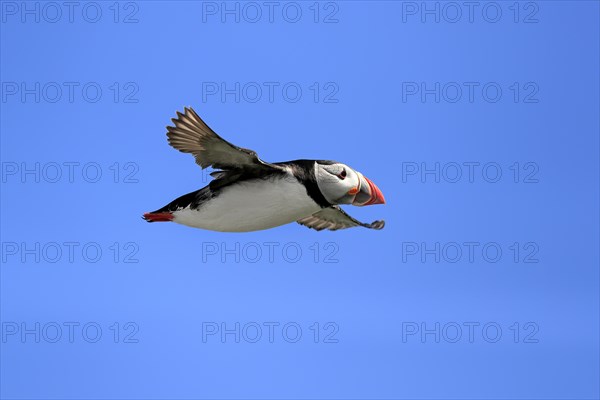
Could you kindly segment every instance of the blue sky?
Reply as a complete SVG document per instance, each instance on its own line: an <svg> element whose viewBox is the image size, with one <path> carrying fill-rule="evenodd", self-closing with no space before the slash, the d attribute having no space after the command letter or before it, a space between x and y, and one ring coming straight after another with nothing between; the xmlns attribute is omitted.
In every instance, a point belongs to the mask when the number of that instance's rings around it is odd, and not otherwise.
<svg viewBox="0 0 600 400"><path fill-rule="evenodd" d="M598 164L599 160L599 13L598 2L477 2L471 7L462 3L373 1L240 3L178 1L50 3L1 1L1 99L2 219L0 395L4 398L425 398L599 398ZM337 232L316 232L295 224L244 234L208 232L173 224L146 224L140 216L206 184L210 178L195 165L192 157L173 150L166 142L165 127L183 106L192 106L216 132L235 144L253 149L267 162L304 158L340 160L375 181L386 197L387 205L344 209L361 221L387 220L382 232L356 228Z"/></svg>

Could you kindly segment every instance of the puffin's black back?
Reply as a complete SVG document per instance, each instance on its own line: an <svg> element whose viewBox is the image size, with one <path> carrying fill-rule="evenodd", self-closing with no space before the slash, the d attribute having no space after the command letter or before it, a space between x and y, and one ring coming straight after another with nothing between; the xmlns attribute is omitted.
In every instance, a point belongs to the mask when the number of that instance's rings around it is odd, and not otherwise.
<svg viewBox="0 0 600 400"><path fill-rule="evenodd" d="M197 209L205 202L218 196L223 189L231 185L245 181L255 179L272 179L275 185L278 177L285 178L285 172L276 170L268 171L261 171L241 169L231 169L233 170L219 171L216 178L203 188L179 197L160 209L152 213L172 212L189 206L192 209ZM299 183L305 186L307 193L317 204L323 208L333 205L327 201L321 192L318 186L314 169L315 161L320 164L328 165L335 164L335 161L321 160L313 160L302 159L276 163L273 164L289 167Z"/></svg>

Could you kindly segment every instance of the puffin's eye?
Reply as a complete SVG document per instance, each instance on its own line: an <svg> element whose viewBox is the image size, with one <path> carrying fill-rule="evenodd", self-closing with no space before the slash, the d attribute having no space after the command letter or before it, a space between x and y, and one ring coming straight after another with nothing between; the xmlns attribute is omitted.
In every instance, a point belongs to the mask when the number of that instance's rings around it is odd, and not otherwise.
<svg viewBox="0 0 600 400"><path fill-rule="evenodd" d="M344 180L347 174L345 168L344 168L338 176L341 180Z"/></svg>

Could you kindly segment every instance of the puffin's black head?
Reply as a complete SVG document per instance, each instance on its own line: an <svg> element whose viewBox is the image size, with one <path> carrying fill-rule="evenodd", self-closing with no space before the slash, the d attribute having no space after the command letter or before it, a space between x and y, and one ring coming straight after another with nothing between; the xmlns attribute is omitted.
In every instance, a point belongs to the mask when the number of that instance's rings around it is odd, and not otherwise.
<svg viewBox="0 0 600 400"><path fill-rule="evenodd" d="M351 204L357 206L363 206L377 204L385 204L385 199L382 193L374 183L357 171L344 164L338 162L325 160L318 160L315 164L315 175L320 191L330 204Z"/></svg>

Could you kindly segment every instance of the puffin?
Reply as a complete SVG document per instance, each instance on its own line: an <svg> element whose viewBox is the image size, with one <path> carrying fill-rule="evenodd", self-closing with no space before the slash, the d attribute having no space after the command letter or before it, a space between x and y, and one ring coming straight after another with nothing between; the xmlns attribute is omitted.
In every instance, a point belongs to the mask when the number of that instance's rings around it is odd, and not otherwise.
<svg viewBox="0 0 600 400"><path fill-rule="evenodd" d="M378 187L361 173L345 164L336 161L303 159L272 163L261 160L255 151L233 145L214 132L191 107L185 107L183 113L177 111L177 117L172 119L173 126L167 126L168 143L180 152L192 154L197 164L203 169L210 167L215 170L210 174L214 179L205 187L177 198L158 210L143 214L143 219L149 222L173 222L191 227L223 232L246 232L263 230L295 222L317 231L326 230L332 231L354 227L362 227L377 230L384 228L385 223L382 219L369 223L360 222L343 211L340 205L347 204L358 206L385 204L384 196Z"/></svg>

